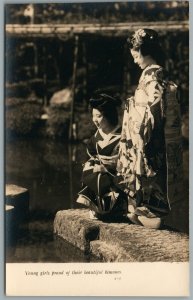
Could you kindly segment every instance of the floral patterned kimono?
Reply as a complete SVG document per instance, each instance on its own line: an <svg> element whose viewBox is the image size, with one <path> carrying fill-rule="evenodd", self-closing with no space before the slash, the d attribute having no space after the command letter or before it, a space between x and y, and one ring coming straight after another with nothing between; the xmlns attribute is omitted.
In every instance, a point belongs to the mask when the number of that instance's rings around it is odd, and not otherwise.
<svg viewBox="0 0 193 300"><path fill-rule="evenodd" d="M97 217L111 216L114 214L115 216L122 215L127 212L127 197L122 190L114 186L113 180L116 175L116 169L118 154L118 148L121 135L121 128L117 127L114 131L108 134L103 133L100 129L92 136L87 145L87 152L89 156L88 161L84 164L83 171L82 182L83 180L83 189L78 193L79 195L77 202L81 203L87 206L96 213ZM95 166L102 165L108 170L104 173L100 172L93 172ZM84 201L80 201L81 196Z"/></svg>
<svg viewBox="0 0 193 300"><path fill-rule="evenodd" d="M161 67L157 65L151 65L144 69L140 78L134 97L129 98L124 111L123 123L118 162L117 166L118 176L118 184L128 195L130 200L134 200L137 206L146 206L158 215L167 213L171 207L171 203L177 199L180 185L182 170L181 123L180 122L179 105L176 95L176 86L172 83L164 80L163 71Z"/></svg>

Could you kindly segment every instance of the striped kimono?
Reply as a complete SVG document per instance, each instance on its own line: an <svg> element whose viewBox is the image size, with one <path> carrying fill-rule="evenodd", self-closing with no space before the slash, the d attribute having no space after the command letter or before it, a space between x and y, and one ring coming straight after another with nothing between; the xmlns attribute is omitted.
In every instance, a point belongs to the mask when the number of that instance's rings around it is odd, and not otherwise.
<svg viewBox="0 0 193 300"><path fill-rule="evenodd" d="M83 186L82 190L78 193L80 198L81 196L85 199L83 204L87 206L97 214L97 217L101 218L100 217L116 215L122 215L127 212L127 197L123 191L118 188L114 185L114 179L116 176L116 168L118 155L118 151L119 143L121 135L121 128L117 127L114 131L108 134L104 134L100 129L92 136L87 145L87 151L89 158L84 165L82 178ZM94 167L99 165L105 166L106 172L94 172Z"/></svg>
<svg viewBox="0 0 193 300"><path fill-rule="evenodd" d="M167 213L171 207L171 203L177 200L179 196L182 171L182 155L180 115L179 104L176 95L176 85L165 80L163 70L159 65L151 65L144 69L140 78L134 97L129 98L124 111L122 131L119 152L119 157L117 165L118 176L117 181L119 186L128 194L129 198L135 201L137 206L146 206L158 214Z"/></svg>

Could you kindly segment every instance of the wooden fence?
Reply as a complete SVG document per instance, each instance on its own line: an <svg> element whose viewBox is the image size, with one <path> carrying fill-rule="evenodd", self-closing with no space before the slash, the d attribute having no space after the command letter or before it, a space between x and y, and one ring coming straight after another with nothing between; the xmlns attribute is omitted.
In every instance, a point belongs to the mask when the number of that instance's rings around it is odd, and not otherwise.
<svg viewBox="0 0 193 300"><path fill-rule="evenodd" d="M165 31L186 31L189 29L189 25L188 21L164 21L160 22L149 22L117 23L113 23L107 24L105 23L101 24L95 23L97 24L22 24L7 24L5 28L7 36L32 37L39 37L44 38L69 35L71 36L79 34L96 34L110 36L124 36L128 34L128 32L134 31L140 28L145 28L143 27L154 29L158 31L164 30Z"/></svg>

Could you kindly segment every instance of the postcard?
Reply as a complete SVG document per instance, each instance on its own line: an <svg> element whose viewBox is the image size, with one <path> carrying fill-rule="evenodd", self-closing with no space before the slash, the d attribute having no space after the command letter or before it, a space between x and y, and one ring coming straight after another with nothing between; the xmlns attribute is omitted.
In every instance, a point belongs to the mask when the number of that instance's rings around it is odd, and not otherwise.
<svg viewBox="0 0 193 300"><path fill-rule="evenodd" d="M5 260L6 296L163 296L184 297L189 295L189 87L189 1L124 1L120 2L87 2L8 3L4 5L5 21L5 43L4 47L5 67L4 86L5 142Z"/></svg>

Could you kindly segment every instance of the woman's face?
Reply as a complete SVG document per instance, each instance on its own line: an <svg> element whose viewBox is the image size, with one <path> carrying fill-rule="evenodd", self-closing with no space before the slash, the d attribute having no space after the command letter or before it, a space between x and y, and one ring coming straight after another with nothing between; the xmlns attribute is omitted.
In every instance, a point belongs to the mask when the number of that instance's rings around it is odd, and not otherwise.
<svg viewBox="0 0 193 300"><path fill-rule="evenodd" d="M141 69L144 69L147 65L147 57L142 55L140 51L138 51L131 49L131 54L133 58L135 63L138 64Z"/></svg>
<svg viewBox="0 0 193 300"><path fill-rule="evenodd" d="M107 120L100 111L94 108L93 107L92 114L92 118L93 122L97 128L101 128L102 130L107 127L108 122Z"/></svg>

